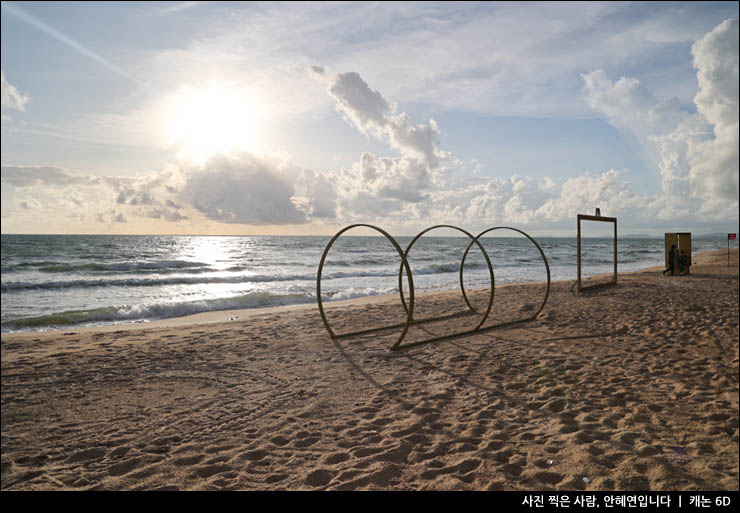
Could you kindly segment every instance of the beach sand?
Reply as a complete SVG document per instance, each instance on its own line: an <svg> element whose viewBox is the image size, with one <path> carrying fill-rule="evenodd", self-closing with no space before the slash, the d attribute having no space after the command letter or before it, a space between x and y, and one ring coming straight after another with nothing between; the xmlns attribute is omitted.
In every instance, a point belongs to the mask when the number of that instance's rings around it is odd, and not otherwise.
<svg viewBox="0 0 740 513"><path fill-rule="evenodd" d="M726 250L695 255L690 276L664 277L659 268L619 276L618 284L574 295L569 282L553 282L547 303L537 319L465 337L391 351L399 330L332 341L322 323L316 305L255 311L220 312L149 324L2 335L2 490L269 490L738 490L738 250L728 267ZM398 296L325 305L337 333L403 321ZM490 325L531 315L544 297L543 283L497 287ZM478 318L470 316L413 327L404 343L474 327ZM417 298L417 318L462 310L459 291Z"/></svg>

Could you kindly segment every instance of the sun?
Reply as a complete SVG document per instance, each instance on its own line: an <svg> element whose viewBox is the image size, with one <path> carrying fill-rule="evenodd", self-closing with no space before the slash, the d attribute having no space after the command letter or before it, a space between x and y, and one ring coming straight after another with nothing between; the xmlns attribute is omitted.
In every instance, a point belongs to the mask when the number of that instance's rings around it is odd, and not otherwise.
<svg viewBox="0 0 740 513"><path fill-rule="evenodd" d="M183 88L172 96L166 130L169 144L173 144L179 149L179 155L201 163L218 151L226 153L235 150L255 151L259 149L259 113L257 107L246 92L221 85L213 85L206 88Z"/></svg>

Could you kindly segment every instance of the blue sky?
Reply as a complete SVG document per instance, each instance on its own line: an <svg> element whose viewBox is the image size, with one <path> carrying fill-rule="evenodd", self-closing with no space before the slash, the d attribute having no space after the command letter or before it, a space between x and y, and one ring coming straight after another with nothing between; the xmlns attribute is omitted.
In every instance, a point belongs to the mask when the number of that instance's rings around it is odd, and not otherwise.
<svg viewBox="0 0 740 513"><path fill-rule="evenodd" d="M329 234L349 223L368 222L407 235L436 223L454 223L473 231L499 225L513 226L537 235L573 235L577 213L601 212L619 219L620 233L738 231L738 2L445 2L329 3L213 2L2 2L2 233L86 233Z"/></svg>

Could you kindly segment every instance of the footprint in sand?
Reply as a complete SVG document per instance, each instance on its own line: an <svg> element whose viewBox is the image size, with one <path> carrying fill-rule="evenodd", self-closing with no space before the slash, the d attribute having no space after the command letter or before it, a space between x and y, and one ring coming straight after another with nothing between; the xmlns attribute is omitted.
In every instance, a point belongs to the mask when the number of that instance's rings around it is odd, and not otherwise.
<svg viewBox="0 0 740 513"><path fill-rule="evenodd" d="M223 464L215 464L213 465L207 465L196 468L195 471L198 476L202 478L206 478L211 477L217 474L228 472L234 470L231 466Z"/></svg>
<svg viewBox="0 0 740 513"><path fill-rule="evenodd" d="M254 462L262 460L268 457L270 453L266 450L255 450L249 451L241 455L241 458L250 461Z"/></svg>
<svg viewBox="0 0 740 513"><path fill-rule="evenodd" d="M270 441L275 445L282 447L288 444L290 441L289 439L283 436L278 435L278 436L272 438Z"/></svg>
<svg viewBox="0 0 740 513"><path fill-rule="evenodd" d="M475 470L480 466L481 462L480 460L475 458L471 458L463 461L458 466L458 472L462 475L467 474Z"/></svg>
<svg viewBox="0 0 740 513"><path fill-rule="evenodd" d="M127 474L135 469L140 466L141 462L141 458L135 458L116 464L110 466L108 470L108 474L112 476L121 476Z"/></svg>
<svg viewBox="0 0 740 513"><path fill-rule="evenodd" d="M559 483L563 480L563 475L553 472L539 472L534 475L534 478L541 482L545 483L549 485L555 485Z"/></svg>
<svg viewBox="0 0 740 513"><path fill-rule="evenodd" d="M308 474L304 481L305 484L312 487L319 487L327 485L331 481L335 474L335 473L329 470L323 469L317 469Z"/></svg>
<svg viewBox="0 0 740 513"><path fill-rule="evenodd" d="M203 460L204 456L202 455L195 455L193 456L189 456L178 458L172 461L172 464L176 466L190 466L195 465L199 463Z"/></svg>
<svg viewBox="0 0 740 513"><path fill-rule="evenodd" d="M324 463L332 465L336 464L341 463L350 459L350 454L346 452L339 452L337 453L331 454L325 457L323 460Z"/></svg>
<svg viewBox="0 0 740 513"><path fill-rule="evenodd" d="M279 482L284 480L288 478L290 476L287 474L274 474L265 478L265 483L270 484L278 483Z"/></svg>
<svg viewBox="0 0 740 513"><path fill-rule="evenodd" d="M76 463L89 461L94 460L101 459L108 453L107 449L101 448L91 448L93 449L88 449L77 452L71 455L67 459L67 463Z"/></svg>
<svg viewBox="0 0 740 513"><path fill-rule="evenodd" d="M297 448L305 448L309 447L313 445L321 439L321 436L317 434L312 434L314 435L309 435L304 437L294 442L293 446Z"/></svg>

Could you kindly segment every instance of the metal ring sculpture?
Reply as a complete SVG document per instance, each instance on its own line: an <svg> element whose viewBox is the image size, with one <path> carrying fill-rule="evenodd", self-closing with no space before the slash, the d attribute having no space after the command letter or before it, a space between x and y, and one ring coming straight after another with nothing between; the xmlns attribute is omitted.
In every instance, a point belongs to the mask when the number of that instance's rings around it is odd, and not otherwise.
<svg viewBox="0 0 740 513"><path fill-rule="evenodd" d="M415 236L408 246L404 254L407 260L410 251L414 244L426 233L434 229L443 228L454 229L463 233L468 236L471 240L470 244L467 248L462 261L461 261L459 274L461 290L463 291L463 297L470 311L454 314L420 320L413 320L414 324L443 320L455 317L469 313L477 313L464 292L463 279L463 269L465 258L473 244L477 244L485 259L489 272L491 284L490 295L487 308L481 320L474 330L476 330L484 324L490 312L493 303L495 288L495 284L493 268L487 253L476 237L463 229L453 225L436 225L424 230ZM408 310L403 294L403 282L402 278L403 270L403 264L399 271L399 289L401 292L401 298L404 310Z"/></svg>
<svg viewBox="0 0 740 513"><path fill-rule="evenodd" d="M500 226L487 229L480 233L471 244L469 244L464 253L460 268L460 284L462 293L467 303L467 295L465 291L462 275L464 267L464 263L467 257L468 253L472 246L473 242L477 242L484 235L495 230L506 229L515 231L523 235L533 243L539 252L543 260L546 269L547 277L547 285L544 298L540 306L534 314L529 317L487 327L486 329L490 329L518 322L522 322L536 318L544 307L549 296L551 279L549 265L546 257L542 249L536 241L526 233L518 229L510 227Z"/></svg>
<svg viewBox="0 0 740 513"><path fill-rule="evenodd" d="M475 334L499 327L533 319L542 311L549 295L550 287L550 271L546 256L537 242L524 232L515 228L501 226L488 229L474 237L468 232L453 225L438 225L425 229L413 238L404 252L393 237L383 230L375 226L367 224L354 224L346 227L337 232L327 245L322 255L319 265L317 279L317 299L319 310L323 323L332 339L345 338L395 328L403 328L400 336L391 348L393 350L436 341ZM377 231L386 237L392 244L401 258L401 264L399 272L399 293L402 305L406 313L406 321L403 323L341 334L336 334L331 327L325 313L321 296L321 282L323 267L328 253L336 240L345 232L355 227L366 227ZM509 229L517 232L528 238L536 247L542 256L547 272L547 287L543 301L539 308L532 316L491 326L482 327L490 313L493 303L495 288L493 268L487 253L479 240L483 235L498 229ZM415 299L413 279L410 266L408 262L408 255L412 247L420 237L429 231L438 228L451 228L466 234L471 240L463 255L460 266L460 285L463 296L469 311L437 317L418 320L413 319L414 303ZM488 267L491 280L491 288L487 308L480 322L473 329L411 343L401 346L401 344L412 325L444 320L472 313L478 313L471 304L465 291L463 280L464 263L473 244L477 245L483 254ZM409 305L404 298L403 285L403 274L405 268L409 285Z"/></svg>
<svg viewBox="0 0 740 513"><path fill-rule="evenodd" d="M367 224L353 224L342 229L333 237L327 245L321 258L318 270L317 283L317 297L318 305L322 320L332 339L344 338L391 328L397 328L403 326L402 332L394 347L395 348L399 345L404 338L413 321L414 295L414 291L413 280L410 267L404 254L400 247L393 237L383 230L375 226ZM410 305L406 310L407 318L406 323L360 331L337 335L333 331L328 322L323 306L321 295L321 282L322 272L326 257L330 249L336 240L345 232L356 227L365 227L373 229L379 232L389 240L397 251L402 260L402 269L405 267L409 283ZM403 302L403 292L401 288L399 291Z"/></svg>

